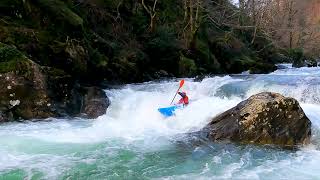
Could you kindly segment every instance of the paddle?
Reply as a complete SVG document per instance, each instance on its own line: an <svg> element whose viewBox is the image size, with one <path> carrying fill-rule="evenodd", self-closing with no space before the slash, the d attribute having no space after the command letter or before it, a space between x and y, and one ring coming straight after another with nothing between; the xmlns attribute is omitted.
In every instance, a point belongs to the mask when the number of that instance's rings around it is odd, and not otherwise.
<svg viewBox="0 0 320 180"><path fill-rule="evenodd" d="M170 104L170 106L173 102L180 89L181 89L184 84L184 80L181 80L180 83L179 87L176 93L175 94L175 95Z"/></svg>

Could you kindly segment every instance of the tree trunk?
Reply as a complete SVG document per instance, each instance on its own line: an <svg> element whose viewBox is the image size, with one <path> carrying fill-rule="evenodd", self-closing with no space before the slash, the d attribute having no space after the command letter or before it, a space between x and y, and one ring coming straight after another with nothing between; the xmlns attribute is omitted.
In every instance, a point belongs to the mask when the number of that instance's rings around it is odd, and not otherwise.
<svg viewBox="0 0 320 180"><path fill-rule="evenodd" d="M188 0L184 0L184 11L185 9L184 14L184 23L187 19L188 15L188 7L187 3L188 5Z"/></svg>
<svg viewBox="0 0 320 180"><path fill-rule="evenodd" d="M289 5L289 11L288 26L290 32L289 35L289 48L291 49L293 46L293 21L292 23L293 19L293 1L290 0Z"/></svg>
<svg viewBox="0 0 320 180"><path fill-rule="evenodd" d="M190 28L191 34L194 30L194 25L193 10L193 0L188 1L191 3L189 3L190 15Z"/></svg>

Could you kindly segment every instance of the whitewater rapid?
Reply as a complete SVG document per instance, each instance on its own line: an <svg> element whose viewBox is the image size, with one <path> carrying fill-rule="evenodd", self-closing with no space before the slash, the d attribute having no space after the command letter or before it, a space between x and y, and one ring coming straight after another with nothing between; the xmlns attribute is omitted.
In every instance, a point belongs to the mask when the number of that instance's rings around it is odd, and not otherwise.
<svg viewBox="0 0 320 180"><path fill-rule="evenodd" d="M292 179L311 179L320 177L320 85L320 68L301 68L297 69L286 65L286 69L278 70L271 74L259 75L233 75L208 77L201 80L187 79L183 88L187 93L191 101L189 106L182 110L177 111L176 116L165 118L158 112L156 108L168 106L178 86L178 79L156 82L150 82L139 84L131 84L105 91L111 102L106 114L94 120L80 119L50 119L43 121L20 123L9 123L0 125L0 179L156 179L210 179L214 178L223 179L273 179L277 178ZM272 148L252 146L242 146L231 144L208 144L201 146L195 146L178 137L183 134L196 131L204 127L214 116L227 110L252 95L264 91L277 92L297 99L312 122L312 144L296 152Z"/></svg>

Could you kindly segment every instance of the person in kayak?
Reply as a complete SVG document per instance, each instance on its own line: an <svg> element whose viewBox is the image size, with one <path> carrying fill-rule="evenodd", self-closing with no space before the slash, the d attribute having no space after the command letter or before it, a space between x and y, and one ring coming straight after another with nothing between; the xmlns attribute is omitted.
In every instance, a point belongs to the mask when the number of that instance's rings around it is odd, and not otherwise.
<svg viewBox="0 0 320 180"><path fill-rule="evenodd" d="M178 92L178 94L182 97L177 104L184 104L182 105L187 106L189 103L189 99L186 93L187 92Z"/></svg>

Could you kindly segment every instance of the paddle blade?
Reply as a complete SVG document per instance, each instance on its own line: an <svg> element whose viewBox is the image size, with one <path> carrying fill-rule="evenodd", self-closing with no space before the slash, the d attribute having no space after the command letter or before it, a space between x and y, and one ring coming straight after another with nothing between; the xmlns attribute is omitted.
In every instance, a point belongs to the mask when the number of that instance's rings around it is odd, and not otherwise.
<svg viewBox="0 0 320 180"><path fill-rule="evenodd" d="M181 80L180 83L179 87L176 93L175 94L175 95L170 104L170 106L173 102L178 92L182 87L183 86L185 81L183 80Z"/></svg>
<svg viewBox="0 0 320 180"><path fill-rule="evenodd" d="M181 79L179 88L181 88L184 84L184 82L186 81L182 80Z"/></svg>

